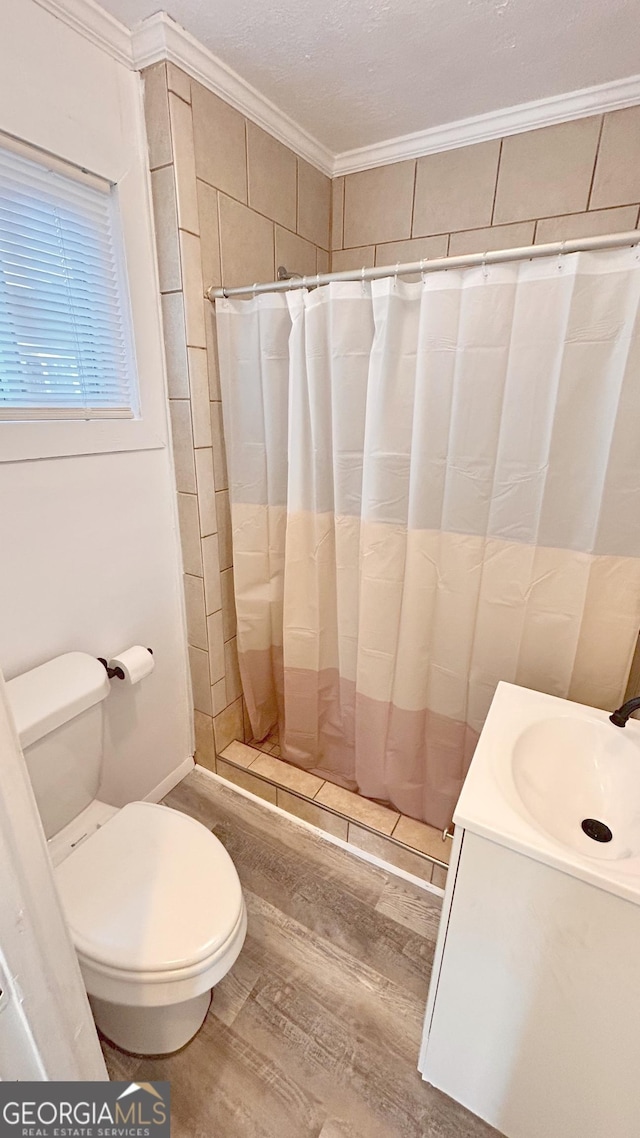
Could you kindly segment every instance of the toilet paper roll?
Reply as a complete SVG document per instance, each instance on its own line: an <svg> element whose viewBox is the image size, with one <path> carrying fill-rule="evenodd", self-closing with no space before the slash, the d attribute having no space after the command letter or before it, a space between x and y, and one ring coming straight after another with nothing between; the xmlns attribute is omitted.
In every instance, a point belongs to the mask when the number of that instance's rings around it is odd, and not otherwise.
<svg viewBox="0 0 640 1138"><path fill-rule="evenodd" d="M120 655L109 660L109 667L114 668L120 668L124 674L124 683L135 684L152 672L154 667L154 657L147 648L139 645L135 645L123 651Z"/></svg>

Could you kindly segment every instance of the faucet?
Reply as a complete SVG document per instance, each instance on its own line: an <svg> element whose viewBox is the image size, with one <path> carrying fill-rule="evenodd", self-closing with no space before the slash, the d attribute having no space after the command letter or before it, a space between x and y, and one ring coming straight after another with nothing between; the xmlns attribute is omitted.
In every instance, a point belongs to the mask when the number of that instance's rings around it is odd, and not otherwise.
<svg viewBox="0 0 640 1138"><path fill-rule="evenodd" d="M619 708L614 711L609 717L611 722L618 727L625 727L629 717L636 711L640 709L640 695L627 701Z"/></svg>

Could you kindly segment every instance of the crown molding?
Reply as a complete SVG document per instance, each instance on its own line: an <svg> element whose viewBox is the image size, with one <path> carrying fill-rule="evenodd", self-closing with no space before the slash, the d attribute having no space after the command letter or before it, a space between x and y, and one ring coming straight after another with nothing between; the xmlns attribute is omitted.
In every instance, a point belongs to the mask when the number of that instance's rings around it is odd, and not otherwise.
<svg viewBox="0 0 640 1138"><path fill-rule="evenodd" d="M92 0L34 0L39 6L52 14L98 47L129 68L133 67L132 39L130 30Z"/></svg>
<svg viewBox="0 0 640 1138"><path fill-rule="evenodd" d="M375 167L520 133L547 126L635 105L640 103L640 74L623 79L483 114L341 153L334 158L333 176L343 175Z"/></svg>
<svg viewBox="0 0 640 1138"><path fill-rule="evenodd" d="M267 98L219 59L163 11L141 22L132 33L134 67L141 69L162 60L170 61L292 150L329 176L333 174L334 156L330 151Z"/></svg>
<svg viewBox="0 0 640 1138"><path fill-rule="evenodd" d="M555 124L640 104L640 75L475 116L334 155L331 151L206 48L163 11L141 22L132 32L92 0L34 0L38 4L129 68L139 69L164 60L170 61L328 176L333 177L511 135Z"/></svg>

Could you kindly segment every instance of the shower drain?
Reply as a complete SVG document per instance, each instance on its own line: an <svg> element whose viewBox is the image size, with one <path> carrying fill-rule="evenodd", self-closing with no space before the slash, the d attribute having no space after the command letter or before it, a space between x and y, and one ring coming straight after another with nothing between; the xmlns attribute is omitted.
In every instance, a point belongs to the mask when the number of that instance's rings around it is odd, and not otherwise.
<svg viewBox="0 0 640 1138"><path fill-rule="evenodd" d="M610 828L604 822L591 818L585 818L581 824L581 828L588 837L595 841L604 843L612 841L613 834Z"/></svg>

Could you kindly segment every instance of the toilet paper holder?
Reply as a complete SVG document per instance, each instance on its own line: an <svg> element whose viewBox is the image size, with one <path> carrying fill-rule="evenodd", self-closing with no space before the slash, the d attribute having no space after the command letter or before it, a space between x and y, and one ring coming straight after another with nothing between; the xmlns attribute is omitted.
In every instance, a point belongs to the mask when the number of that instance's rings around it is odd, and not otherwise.
<svg viewBox="0 0 640 1138"><path fill-rule="evenodd" d="M107 673L109 679L117 678L121 680L125 680L125 674L121 667L118 666L114 668L110 667L106 658L98 657L98 661L103 665ZM146 650L153 656L153 651L150 647Z"/></svg>

